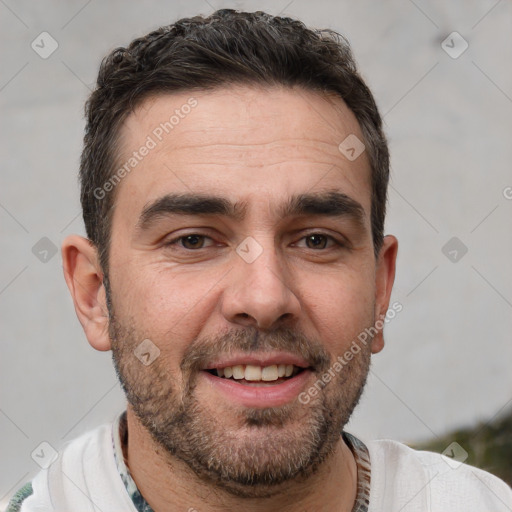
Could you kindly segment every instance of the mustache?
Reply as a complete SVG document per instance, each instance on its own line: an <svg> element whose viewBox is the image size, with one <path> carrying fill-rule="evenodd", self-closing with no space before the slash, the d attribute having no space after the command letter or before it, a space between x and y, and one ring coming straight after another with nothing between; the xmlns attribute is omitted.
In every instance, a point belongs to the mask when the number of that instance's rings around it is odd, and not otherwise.
<svg viewBox="0 0 512 512"><path fill-rule="evenodd" d="M233 351L250 354L255 351L264 353L277 350L285 351L303 358L316 372L324 372L329 368L331 360L329 354L320 342L310 339L301 333L288 328L281 328L265 333L254 327L250 327L242 329L227 331L219 336L215 336L197 339L190 344L185 353L180 366L184 375L193 374L202 369L213 359L217 358L219 354L228 355Z"/></svg>

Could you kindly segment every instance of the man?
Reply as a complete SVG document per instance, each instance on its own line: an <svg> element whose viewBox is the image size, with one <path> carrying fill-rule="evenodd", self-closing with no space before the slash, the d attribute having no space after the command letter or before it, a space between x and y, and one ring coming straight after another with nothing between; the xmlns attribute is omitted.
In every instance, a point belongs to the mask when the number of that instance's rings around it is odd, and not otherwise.
<svg viewBox="0 0 512 512"><path fill-rule="evenodd" d="M512 510L512 490L495 476L431 453L417 452L391 440L365 444L343 430L363 391L372 355L383 349L383 326L389 309L398 243L392 235L383 235L389 162L387 146L374 98L358 74L346 40L330 31L312 31L296 20L222 9L207 18L182 19L112 52L101 65L97 87L86 104L87 124L81 163L82 206L88 239L70 235L62 246L65 276L80 321L91 345L98 350L112 350L115 367L128 400L127 410L111 425L104 425L61 448L57 460L15 495L8 510L181 511L501 511Z"/></svg>

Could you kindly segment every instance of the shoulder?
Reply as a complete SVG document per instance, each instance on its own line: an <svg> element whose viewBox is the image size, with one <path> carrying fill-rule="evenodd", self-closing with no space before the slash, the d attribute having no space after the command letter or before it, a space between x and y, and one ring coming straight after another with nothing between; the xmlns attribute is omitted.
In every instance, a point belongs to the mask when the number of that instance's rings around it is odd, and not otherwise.
<svg viewBox="0 0 512 512"><path fill-rule="evenodd" d="M370 501L375 507L387 503L394 509L398 504L402 512L426 510L434 512L447 510L454 511L475 512L490 511L495 512L512 510L512 489L502 480L487 472L438 453L414 450L399 442L388 440L380 440L367 442L371 466L371 482Z"/></svg>
<svg viewBox="0 0 512 512"><path fill-rule="evenodd" d="M108 454L108 444L111 437L111 425L105 424L87 432L63 445L58 451L54 461L46 468L37 473L34 478L15 493L9 502L6 512L23 512L35 510L53 510L52 504L56 490L61 491L65 485L62 475L72 476L73 481L77 483L84 479L83 470L85 460L99 468L99 461Z"/></svg>

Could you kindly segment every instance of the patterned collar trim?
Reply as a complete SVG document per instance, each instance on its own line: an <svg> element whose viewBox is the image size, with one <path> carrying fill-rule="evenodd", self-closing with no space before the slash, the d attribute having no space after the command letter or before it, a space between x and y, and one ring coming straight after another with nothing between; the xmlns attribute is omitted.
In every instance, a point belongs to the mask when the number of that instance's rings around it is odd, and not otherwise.
<svg viewBox="0 0 512 512"><path fill-rule="evenodd" d="M138 489L125 462L125 457L123 448L126 449L128 440L128 434L126 416L126 410L115 419L112 434L112 440L117 468L126 489L135 507L138 512L154 512L142 495Z"/></svg>
<svg viewBox="0 0 512 512"><path fill-rule="evenodd" d="M154 512L141 494L136 485L125 462L123 447L126 448L128 439L128 434L126 416L126 410L115 419L112 436L113 449L118 471L129 495L133 502L138 512ZM347 432L342 432L342 437L352 452L354 456L357 466L357 491L355 503L352 512L367 512L369 506L371 469L369 452L365 444L360 440Z"/></svg>
<svg viewBox="0 0 512 512"><path fill-rule="evenodd" d="M370 497L371 467L369 451L364 443L353 435L347 432L342 432L342 436L344 440L353 453L357 467L357 489L356 498L352 512L367 512L369 507Z"/></svg>

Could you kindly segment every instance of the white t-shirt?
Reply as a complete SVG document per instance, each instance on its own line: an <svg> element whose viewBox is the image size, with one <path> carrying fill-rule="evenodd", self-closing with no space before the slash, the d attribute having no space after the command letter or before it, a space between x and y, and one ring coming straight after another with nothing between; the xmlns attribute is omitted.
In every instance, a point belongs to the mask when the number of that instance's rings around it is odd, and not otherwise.
<svg viewBox="0 0 512 512"><path fill-rule="evenodd" d="M398 442L387 440L379 440L366 443L370 461L370 487L368 512L512 512L512 490L506 483L489 473L434 453L414 450ZM11 500L8 512L138 512L118 469L115 456L115 446L119 441L119 423L117 419L113 424L107 424L97 428L68 443L60 450L59 457L47 469L42 471ZM358 502L353 512L364 512L367 506Z"/></svg>
<svg viewBox="0 0 512 512"><path fill-rule="evenodd" d="M458 511L473 512L512 512L512 489L504 482L490 473L468 465L459 463L442 455L430 452L414 450L400 443L389 440L380 440L367 443L371 464L370 503L369 512L395 511L406 512L453 512Z"/></svg>

